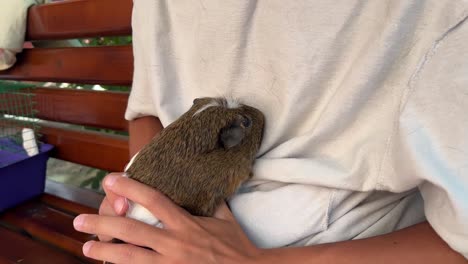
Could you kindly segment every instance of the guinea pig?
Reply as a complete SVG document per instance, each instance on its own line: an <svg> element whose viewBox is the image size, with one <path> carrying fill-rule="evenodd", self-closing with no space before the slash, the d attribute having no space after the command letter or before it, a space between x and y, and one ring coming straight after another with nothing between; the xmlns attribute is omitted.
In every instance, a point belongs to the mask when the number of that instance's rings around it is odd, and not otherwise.
<svg viewBox="0 0 468 264"><path fill-rule="evenodd" d="M125 169L125 176L151 186L164 194L177 204L192 214L198 216L212 216L220 203L234 194L241 184L252 177L252 167L262 140L264 125L264 115L258 109L222 98L212 98L207 97L195 99L191 108L175 121L166 127L134 156ZM163 227L159 220L143 207L131 201L127 216L156 226Z"/></svg>

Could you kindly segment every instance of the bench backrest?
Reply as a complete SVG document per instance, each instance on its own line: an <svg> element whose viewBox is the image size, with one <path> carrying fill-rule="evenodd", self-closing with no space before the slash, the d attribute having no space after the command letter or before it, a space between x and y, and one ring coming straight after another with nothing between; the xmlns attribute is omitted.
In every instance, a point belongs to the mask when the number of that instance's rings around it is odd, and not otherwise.
<svg viewBox="0 0 468 264"><path fill-rule="evenodd" d="M56 149L53 155L57 158L110 171L121 171L128 160L128 137L72 128L63 124L72 124L123 131L128 131L128 126L124 114L129 93L118 92L96 91L38 87L30 90L35 94L37 117L41 119L55 122L45 122L40 131L44 136L43 140L54 145ZM17 65L6 71L0 71L0 79L48 82L60 82L86 84L106 84L131 86L133 71L133 61L132 46L120 46L57 48L36 48L24 50L17 58ZM132 0L72 0L30 7L28 14L27 40L52 40L127 35L131 35L131 26Z"/></svg>

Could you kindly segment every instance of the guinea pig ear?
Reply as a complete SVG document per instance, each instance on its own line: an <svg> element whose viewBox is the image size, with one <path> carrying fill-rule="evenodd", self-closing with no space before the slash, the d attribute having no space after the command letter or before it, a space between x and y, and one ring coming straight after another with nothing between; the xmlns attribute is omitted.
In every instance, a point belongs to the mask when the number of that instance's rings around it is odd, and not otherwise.
<svg viewBox="0 0 468 264"><path fill-rule="evenodd" d="M195 98L193 101L193 103L194 105L198 103L200 101L201 101L202 98Z"/></svg>
<svg viewBox="0 0 468 264"><path fill-rule="evenodd" d="M245 136L245 131L241 126L237 124L234 124L226 128L222 129L220 136L220 140L224 148L227 149L234 147L241 143Z"/></svg>

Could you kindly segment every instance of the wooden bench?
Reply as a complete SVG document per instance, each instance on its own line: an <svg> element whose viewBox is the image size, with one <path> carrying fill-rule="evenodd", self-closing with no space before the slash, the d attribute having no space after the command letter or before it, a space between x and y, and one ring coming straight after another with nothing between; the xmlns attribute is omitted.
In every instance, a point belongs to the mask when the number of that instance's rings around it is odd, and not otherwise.
<svg viewBox="0 0 468 264"><path fill-rule="evenodd" d="M128 131L128 125L124 118L124 113L127 103L128 93L90 91L39 87L30 90L35 94L37 118L54 122L45 122L41 129L44 141L55 146L52 156L56 158L109 171L121 171L128 160L128 137L118 136L71 128L63 123L124 131ZM94 237L74 231L72 225L73 218L79 213L96 213L103 196L96 193L52 182L47 180L45 194L0 214L0 263L99 263L84 257L81 252L82 243ZM105 47L61 48L39 48L27 49L18 56L17 65L6 71L0 71L0 79L48 82L61 82L85 84L131 85L133 72L133 55L131 46L109 46ZM28 14L27 40L52 40L127 35L131 35L131 26L132 0L72 0L30 7Z"/></svg>

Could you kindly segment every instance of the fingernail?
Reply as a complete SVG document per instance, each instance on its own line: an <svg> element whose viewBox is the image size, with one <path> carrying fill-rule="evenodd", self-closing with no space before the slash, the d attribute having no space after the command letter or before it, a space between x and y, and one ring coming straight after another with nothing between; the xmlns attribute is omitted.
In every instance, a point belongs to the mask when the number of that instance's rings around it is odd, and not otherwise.
<svg viewBox="0 0 468 264"><path fill-rule="evenodd" d="M81 228L83 225L85 220L85 216L84 215L80 215L78 216L74 219L73 224L76 230L81 229Z"/></svg>
<svg viewBox="0 0 468 264"><path fill-rule="evenodd" d="M84 255L86 255L87 256L89 252L90 249L94 243L94 241L89 241L87 242L86 242L83 246L82 250Z"/></svg>
<svg viewBox="0 0 468 264"><path fill-rule="evenodd" d="M106 178L105 183L108 187L112 187L114 185L116 181L119 176L118 176L115 174L109 174Z"/></svg>
<svg viewBox="0 0 468 264"><path fill-rule="evenodd" d="M124 213L124 208L127 204L127 199L123 198L118 198L115 202L114 208L118 214L120 214Z"/></svg>

